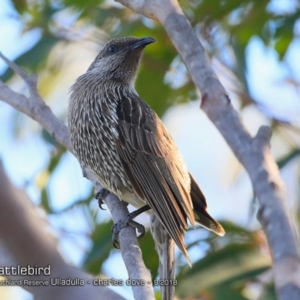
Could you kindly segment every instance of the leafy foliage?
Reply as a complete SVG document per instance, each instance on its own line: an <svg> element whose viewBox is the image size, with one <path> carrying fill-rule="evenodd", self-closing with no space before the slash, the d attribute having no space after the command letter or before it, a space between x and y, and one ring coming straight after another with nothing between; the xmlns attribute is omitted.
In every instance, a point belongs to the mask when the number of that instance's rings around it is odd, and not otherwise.
<svg viewBox="0 0 300 300"><path fill-rule="evenodd" d="M88 252L83 264L85 269L92 274L99 274L101 267L103 263L108 257L112 248L111 231L112 225L114 224L110 221L105 223L101 223L97 225L92 233L91 239L93 240L93 244L92 249Z"/></svg>
<svg viewBox="0 0 300 300"><path fill-rule="evenodd" d="M222 289L221 296L225 290L229 290L238 294L239 290L239 298L243 299L242 296L242 291L247 281L252 280L259 274L265 271L271 266L270 259L264 256L251 244L231 244L219 250L209 254L204 258L193 264L193 268L187 271L182 273L177 277L179 285L177 290L178 294L184 297L191 295L195 296L202 291L210 291L214 295L214 299L223 299L218 297L219 289Z"/></svg>
<svg viewBox="0 0 300 300"><path fill-rule="evenodd" d="M195 98L195 90L186 70L162 27L158 24L135 14L126 8L122 8L111 1L91 0L71 0L49 1L12 0L17 14L23 22L26 32L38 28L42 33L39 41L15 60L18 65L33 73L39 73L44 70L50 55L56 45L62 42L71 44L86 39L90 41L96 38L102 42L116 36L154 36L158 42L156 46L147 48L137 82L137 90L161 117L173 103L186 102ZM249 90L247 79L246 49L253 37L258 37L265 43L277 51L280 59L284 59L286 52L294 39L295 25L299 22L300 12L297 7L287 14L272 10L272 1L266 0L257 1L251 0L240 1L236 0L224 0L216 2L209 0L184 0L181 4L211 57L220 61L235 74L235 80L240 83L239 96L241 107L257 104L248 94ZM198 297L202 299L248 299L244 294L244 289L260 275L270 268L270 259L259 250L266 245L256 239L256 233L226 222L225 230L229 233L221 242L215 242L215 237L209 235L199 243L189 244L190 248L198 246L200 250L209 249L203 257L195 262L192 269L179 269L178 274L177 294L183 298ZM64 210L69 212L76 204L86 211L92 223L90 235L91 248L86 252L82 267L92 274L97 274L102 271L103 264L109 257L112 250L111 239L111 221L97 221L90 207L93 196L93 191L86 197L75 202ZM154 243L148 231L146 235L140 242L145 262L154 278L157 274L158 260L156 255L153 255ZM65 152L44 130L42 136L46 142L56 149L45 169L50 176L59 164ZM40 206L49 214L55 214L47 188L43 186L40 190ZM277 162L281 169L295 157L299 156L299 148L295 147L285 157ZM274 289L272 284L266 287L263 299L275 299ZM12 79L13 73L8 69L0 78L5 81ZM230 49L234 54L233 58L224 59L224 49ZM89 28L93 28L93 34L89 34Z"/></svg>

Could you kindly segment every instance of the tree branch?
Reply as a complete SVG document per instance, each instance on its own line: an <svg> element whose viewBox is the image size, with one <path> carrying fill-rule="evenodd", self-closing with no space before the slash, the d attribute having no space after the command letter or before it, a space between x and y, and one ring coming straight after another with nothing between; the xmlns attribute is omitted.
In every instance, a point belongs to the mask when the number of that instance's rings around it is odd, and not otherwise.
<svg viewBox="0 0 300 300"><path fill-rule="evenodd" d="M242 123L237 112L233 108L224 88L215 74L205 51L176 0L115 0L139 13L159 21L164 27L187 67L196 86L201 93L202 97L201 107L206 114L219 130L238 159L248 172L256 195L260 204L259 219L266 233L274 262L275 282L276 289L279 299L289 300L294 299L300 299L300 262L296 240L288 216L286 205L284 187L280 177L278 168L270 153L269 141L271 134L270 128L261 127L256 137L252 138Z"/></svg>
<svg viewBox="0 0 300 300"><path fill-rule="evenodd" d="M9 60L0 52L0 57L26 82L31 96L27 97L14 91L7 86L0 80L0 98L4 101L33 119L39 123L44 128L60 143L73 153L73 151L69 137L68 128L54 115L49 107L45 103L38 93L36 86L37 78L33 77L29 78L19 67ZM129 278L134 279L142 279L148 283L143 286L139 285L132 286L133 292L136 299L154 299L154 292L152 286L151 274L144 264L141 253L137 240L136 234L134 228L127 227L122 229L119 235L122 255L124 262L128 272ZM110 194L106 196L105 201L111 213L114 223L125 217L129 213L125 204L119 200L116 196ZM95 186L98 192L102 187L91 173L86 173L88 178Z"/></svg>
<svg viewBox="0 0 300 300"><path fill-rule="evenodd" d="M1 162L0 165L0 236L10 254L17 263L7 262L5 253L1 258L1 266L11 266L13 265L28 266L26 265L44 267L50 265L50 276L42 275L8 275L9 280L23 281L47 281L49 284L42 289L38 286L30 285L24 285L23 287L37 298L47 300L53 299L62 300L79 300L88 298L92 300L103 299L125 299L104 286L96 286L92 284L94 278L78 269L66 264L56 249L56 243L54 239L47 231L46 224L31 206L30 200L24 191L18 190L13 186L4 172ZM84 281L84 285L80 286L66 286L63 288L49 283L50 278L73 279L77 278Z"/></svg>

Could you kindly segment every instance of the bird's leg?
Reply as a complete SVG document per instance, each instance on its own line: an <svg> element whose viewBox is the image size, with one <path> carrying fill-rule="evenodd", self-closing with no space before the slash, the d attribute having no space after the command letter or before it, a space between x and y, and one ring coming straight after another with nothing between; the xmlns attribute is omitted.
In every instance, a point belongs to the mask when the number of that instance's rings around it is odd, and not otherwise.
<svg viewBox="0 0 300 300"><path fill-rule="evenodd" d="M107 189L103 188L98 192L96 193L95 198L96 199L98 200L98 204L100 209L104 210L106 209L102 208L102 206L104 203L104 198L110 193Z"/></svg>
<svg viewBox="0 0 300 300"><path fill-rule="evenodd" d="M133 221L133 219L142 213L150 209L150 205L146 205L130 213L124 218L119 221L115 224L114 224L112 228L113 235L112 239L114 248L119 248L118 236L121 229L129 225L136 229L141 234L137 236L139 238L143 237L145 233L145 229L143 225Z"/></svg>

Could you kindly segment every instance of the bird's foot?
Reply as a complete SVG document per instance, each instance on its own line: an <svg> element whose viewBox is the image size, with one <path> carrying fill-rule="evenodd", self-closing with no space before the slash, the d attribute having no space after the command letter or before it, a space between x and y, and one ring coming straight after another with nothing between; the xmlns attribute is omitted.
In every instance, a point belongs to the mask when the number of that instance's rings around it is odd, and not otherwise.
<svg viewBox="0 0 300 300"><path fill-rule="evenodd" d="M131 226L135 229L140 233L137 237L138 238L140 238L144 236L145 232L145 228L143 225L136 222L132 220L128 220L127 218L122 220L113 225L112 230L113 234L112 241L114 247L116 248L120 248L119 245L120 245L119 242L118 238L120 230L128 225Z"/></svg>
<svg viewBox="0 0 300 300"><path fill-rule="evenodd" d="M139 235L137 237L138 239L144 236L145 232L145 228L143 225L133 221L133 219L142 213L150 209L151 208L147 205L146 205L141 208L128 214L127 216L119 221L115 224L113 225L112 229L113 235L112 239L113 245L115 248L119 248L119 243L118 239L119 233L121 229L127 226L131 226L138 231Z"/></svg>
<svg viewBox="0 0 300 300"><path fill-rule="evenodd" d="M95 198L96 199L98 200L98 204L100 209L104 210L106 209L102 208L102 205L106 204L104 203L104 199L109 193L109 191L107 189L103 188L98 192L96 193Z"/></svg>

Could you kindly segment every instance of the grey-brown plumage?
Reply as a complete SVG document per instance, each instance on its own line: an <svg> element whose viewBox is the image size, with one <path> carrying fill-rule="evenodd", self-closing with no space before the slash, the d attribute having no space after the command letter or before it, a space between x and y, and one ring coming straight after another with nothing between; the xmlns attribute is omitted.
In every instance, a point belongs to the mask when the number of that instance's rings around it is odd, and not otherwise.
<svg viewBox="0 0 300 300"><path fill-rule="evenodd" d="M189 173L175 144L162 122L152 109L139 97L134 87L134 82L143 48L155 40L149 37L140 39L132 37L114 39L107 43L91 65L85 74L79 77L71 89L68 120L71 138L75 153L83 167L91 170L102 185L121 199L138 208L148 204L182 252L188 258L182 235L188 228L187 219L194 226L195 222L220 235L224 234L223 227L206 212L207 207L205 198L197 184Z"/></svg>

